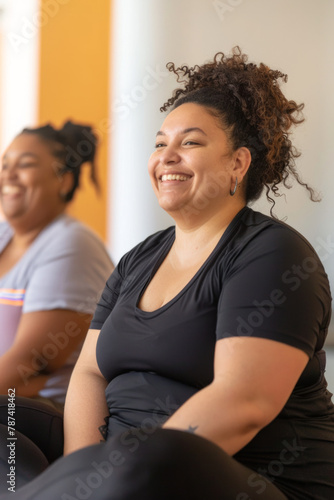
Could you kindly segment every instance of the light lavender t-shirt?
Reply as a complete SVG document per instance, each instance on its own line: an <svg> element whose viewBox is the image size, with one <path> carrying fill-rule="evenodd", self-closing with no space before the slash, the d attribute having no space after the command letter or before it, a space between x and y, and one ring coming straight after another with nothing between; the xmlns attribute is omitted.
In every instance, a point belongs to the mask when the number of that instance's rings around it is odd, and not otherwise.
<svg viewBox="0 0 334 500"><path fill-rule="evenodd" d="M50 310L59 308L89 313L93 313L106 281L113 269L112 263L102 241L89 229L78 221L67 215L62 215L46 227L33 242L18 263L0 278L0 356L10 348L14 341L21 315L28 312ZM70 375L78 355L78 351L71 355L64 366L54 373L40 395L60 402L64 401ZM13 234L11 227L3 221L0 225L0 255L11 239ZM62 347L60 337L57 345L57 332L45 332L50 344L46 357ZM43 353L36 353L42 364ZM22 366L23 377L26 371ZM26 367L28 371L32 367Z"/></svg>

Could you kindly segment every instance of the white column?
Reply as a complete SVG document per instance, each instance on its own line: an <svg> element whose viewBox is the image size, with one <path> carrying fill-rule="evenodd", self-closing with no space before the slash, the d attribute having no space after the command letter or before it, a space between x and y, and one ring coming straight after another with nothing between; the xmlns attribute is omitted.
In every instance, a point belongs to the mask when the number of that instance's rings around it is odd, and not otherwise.
<svg viewBox="0 0 334 500"><path fill-rule="evenodd" d="M39 28L46 19L41 17L39 5L39 0L0 0L0 7L2 11L2 29L3 47L1 74L2 84L2 92L0 98L0 118L2 122L2 137L1 152L14 137L23 127L36 125L38 113L38 70L39 48Z"/></svg>
<svg viewBox="0 0 334 500"><path fill-rule="evenodd" d="M160 209L152 189L147 171L148 158L153 150L156 132L160 127L164 116L158 109L169 96L172 77L163 65L168 61L169 47L173 45L173 38L167 40L156 21L159 19L162 5L159 0L114 0L112 13L113 27L111 70L112 74L111 117L113 124L110 147L111 157L110 195L111 199L109 222L109 239L112 256L117 261L128 250L148 235L174 222ZM164 2L165 9L168 10L168 2Z"/></svg>

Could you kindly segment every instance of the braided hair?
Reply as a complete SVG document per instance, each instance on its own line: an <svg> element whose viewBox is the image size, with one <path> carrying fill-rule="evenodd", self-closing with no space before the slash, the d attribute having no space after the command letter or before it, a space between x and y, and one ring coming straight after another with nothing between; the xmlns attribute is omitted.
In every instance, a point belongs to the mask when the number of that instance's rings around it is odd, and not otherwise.
<svg viewBox="0 0 334 500"><path fill-rule="evenodd" d="M86 162L90 163L90 178L94 186L99 190L99 186L96 174L95 157L97 145L97 138L94 134L91 126L75 123L71 121L67 121L61 128L57 129L50 124L35 128L24 128L20 134L36 134L40 139L49 143L54 157L58 160L57 164L61 165L57 169L57 174L61 175L66 172L72 172L74 181L72 189L64 196L64 201L68 202L72 200L74 194L80 183L81 167Z"/></svg>
<svg viewBox="0 0 334 500"><path fill-rule="evenodd" d="M290 188L289 178L294 177L298 183L307 189L312 201L317 201L314 190L301 180L295 166L295 159L301 155L292 144L289 136L291 127L304 121L302 114L304 106L286 98L279 87L279 80L286 82L288 76L277 70L273 70L264 64L247 63L248 57L237 47L232 48L232 55L229 57L220 52L215 55L213 61L202 65L177 67L171 62L167 64L167 69L176 75L178 83L184 86L175 89L172 95L159 110L166 111L170 108L174 109L185 103L193 103L201 105L219 119L231 142L233 148L246 147L250 150L252 159L250 167L247 173L245 194L247 203L258 199L265 187L268 201L272 204L271 213L275 203L272 196L280 196L278 186L282 182L285 187Z"/></svg>

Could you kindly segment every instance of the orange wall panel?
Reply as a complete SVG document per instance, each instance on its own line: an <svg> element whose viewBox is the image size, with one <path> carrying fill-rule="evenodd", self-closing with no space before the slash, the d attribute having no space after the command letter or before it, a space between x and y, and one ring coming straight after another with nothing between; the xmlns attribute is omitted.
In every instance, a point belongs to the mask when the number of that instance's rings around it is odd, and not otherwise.
<svg viewBox="0 0 334 500"><path fill-rule="evenodd" d="M3 36L0 27L0 68L4 67L3 66L2 62L3 44ZM1 153L1 157L3 154L2 133L2 119L0 119L0 137ZM0 222L5 219L4 218L3 213L1 207L0 208ZM0 77L0 96L2 96L2 83L1 74Z"/></svg>
<svg viewBox="0 0 334 500"><path fill-rule="evenodd" d="M94 187L89 184L89 166L84 165L81 186L74 201L69 205L69 213L89 225L105 240L106 237L107 197L107 182L109 87L110 19L111 0L51 0L40 0L41 17L44 21L40 32L40 76L39 119L40 123L50 122L59 127L67 118L92 125L99 136L99 143L97 159L97 171L102 193L97 195Z"/></svg>

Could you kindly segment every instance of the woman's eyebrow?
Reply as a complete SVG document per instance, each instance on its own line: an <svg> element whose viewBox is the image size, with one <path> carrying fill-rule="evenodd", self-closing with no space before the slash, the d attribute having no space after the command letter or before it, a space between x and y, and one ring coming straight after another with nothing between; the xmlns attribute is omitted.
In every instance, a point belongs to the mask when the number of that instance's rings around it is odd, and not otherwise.
<svg viewBox="0 0 334 500"><path fill-rule="evenodd" d="M38 155L32 152L25 152L20 155L20 158L27 156L29 157L33 157L34 159L38 159ZM2 158L4 160L10 157L10 153L5 153Z"/></svg>
<svg viewBox="0 0 334 500"><path fill-rule="evenodd" d="M33 158L37 159L39 158L38 155L32 152L24 152L26 153L22 153L21 158L27 156L33 157Z"/></svg>
<svg viewBox="0 0 334 500"><path fill-rule="evenodd" d="M206 136L208 135L200 128L198 127L191 127L186 129L185 129L180 133L183 135L184 135L191 132L195 131L200 133ZM166 134L162 131L161 130L157 132L156 136L165 136Z"/></svg>

